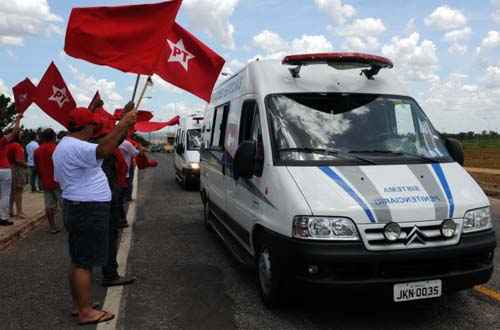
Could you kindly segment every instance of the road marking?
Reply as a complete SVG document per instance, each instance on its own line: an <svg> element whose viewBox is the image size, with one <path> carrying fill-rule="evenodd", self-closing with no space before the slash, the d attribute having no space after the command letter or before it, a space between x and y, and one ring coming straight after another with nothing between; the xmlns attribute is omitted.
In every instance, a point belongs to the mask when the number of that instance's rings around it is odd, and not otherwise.
<svg viewBox="0 0 500 330"><path fill-rule="evenodd" d="M136 166L134 175L133 186L132 202L130 202L127 217L129 223L129 227L122 230L121 238L117 256L117 261L119 266L118 271L120 274L125 275L126 273L128 257L130 251L133 233L133 227L136 217L138 182L138 171ZM102 309L109 311L115 314L115 318L108 322L98 324L97 330L109 330L116 329L120 314L121 308L124 303L122 300L124 286L117 286L108 288Z"/></svg>
<svg viewBox="0 0 500 330"><path fill-rule="evenodd" d="M474 291L486 296L489 298L500 302L500 292L497 291L493 289L483 286L476 286L475 288L474 286Z"/></svg>

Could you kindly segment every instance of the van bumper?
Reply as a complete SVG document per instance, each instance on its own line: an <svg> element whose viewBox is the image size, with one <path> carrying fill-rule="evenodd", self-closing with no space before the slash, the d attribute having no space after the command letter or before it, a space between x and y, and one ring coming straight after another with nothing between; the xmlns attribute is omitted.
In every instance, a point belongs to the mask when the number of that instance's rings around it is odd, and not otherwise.
<svg viewBox="0 0 500 330"><path fill-rule="evenodd" d="M396 283L438 279L442 280L444 292L454 291L464 289L487 282L491 277L493 270L493 258L496 245L495 231L491 230L486 232L463 235L459 244L445 247L390 251L367 251L362 242L317 242L294 239L279 235L274 235L275 249L286 267L288 272L293 274L295 278L305 282L349 289L386 288ZM319 271L315 274L309 273L310 265Z"/></svg>
<svg viewBox="0 0 500 330"><path fill-rule="evenodd" d="M200 170L199 168L195 169L189 168L184 167L182 170L183 177L185 178L190 182L195 183L200 181Z"/></svg>

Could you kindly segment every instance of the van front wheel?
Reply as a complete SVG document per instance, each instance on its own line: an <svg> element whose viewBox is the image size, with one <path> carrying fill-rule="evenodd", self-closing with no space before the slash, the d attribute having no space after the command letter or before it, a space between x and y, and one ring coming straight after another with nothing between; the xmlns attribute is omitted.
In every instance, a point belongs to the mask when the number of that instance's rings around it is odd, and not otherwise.
<svg viewBox="0 0 500 330"><path fill-rule="evenodd" d="M265 305L269 308L273 308L277 307L281 304L283 296L284 279L284 275L281 263L280 264L279 259L275 254L271 246L267 244L263 244L260 248L256 259L258 274L259 287L262 299Z"/></svg>
<svg viewBox="0 0 500 330"><path fill-rule="evenodd" d="M211 213L208 200L204 201L203 202L203 208L204 224L207 230L211 231L212 229L211 225L210 224L210 217L212 216Z"/></svg>

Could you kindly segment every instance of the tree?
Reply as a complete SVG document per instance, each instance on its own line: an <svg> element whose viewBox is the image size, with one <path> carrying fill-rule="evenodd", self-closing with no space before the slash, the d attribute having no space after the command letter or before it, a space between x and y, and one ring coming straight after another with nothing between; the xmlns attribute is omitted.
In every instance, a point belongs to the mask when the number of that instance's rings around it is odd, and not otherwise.
<svg viewBox="0 0 500 330"><path fill-rule="evenodd" d="M0 130L2 130L10 124L15 120L16 111L15 108L15 104L11 102L10 98L2 94L0 94Z"/></svg>

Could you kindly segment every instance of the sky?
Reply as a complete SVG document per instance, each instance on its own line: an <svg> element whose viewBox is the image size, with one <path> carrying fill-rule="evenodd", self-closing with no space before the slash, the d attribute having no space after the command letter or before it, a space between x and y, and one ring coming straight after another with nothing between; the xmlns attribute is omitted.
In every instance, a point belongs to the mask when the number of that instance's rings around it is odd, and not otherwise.
<svg viewBox="0 0 500 330"><path fill-rule="evenodd" d="M500 0L376 0L184 0L176 20L226 59L223 72L231 74L236 72L249 62L256 59L280 59L288 54L336 51L357 51L386 56L392 60L402 82L428 115L436 128L443 132L500 130ZM36 85L51 61L56 63L78 104L86 106L98 88L109 111L122 106L131 98L135 75L69 57L63 52L66 24L72 7L134 4L154 1L107 0L1 0L0 5L0 93L11 95L11 87L28 76ZM142 108L153 112L156 120L167 120L174 116L204 111L205 102L165 82L154 76L154 87L148 92ZM39 126L61 128L33 104L27 112L23 121L25 126L35 128Z"/></svg>

